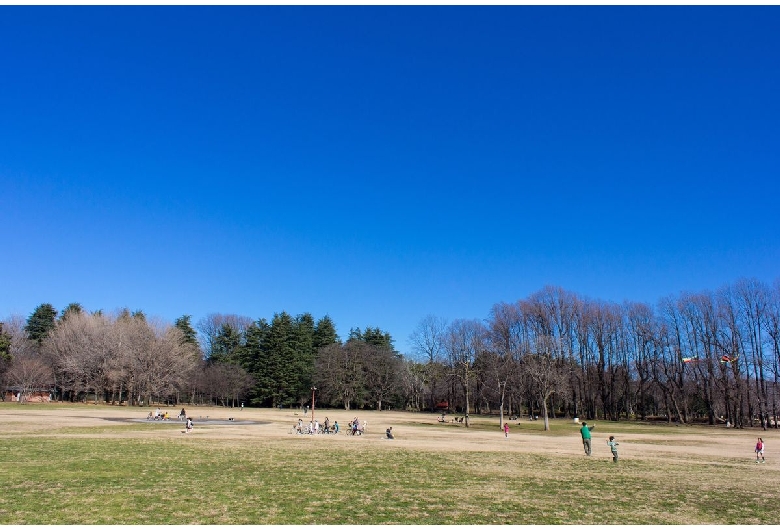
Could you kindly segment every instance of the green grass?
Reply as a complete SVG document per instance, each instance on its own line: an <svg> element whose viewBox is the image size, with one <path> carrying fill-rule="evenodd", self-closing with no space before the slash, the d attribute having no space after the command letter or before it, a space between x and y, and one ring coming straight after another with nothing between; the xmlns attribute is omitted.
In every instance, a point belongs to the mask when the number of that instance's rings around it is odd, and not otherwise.
<svg viewBox="0 0 780 530"><path fill-rule="evenodd" d="M774 488L755 493L754 479L769 470L726 459L692 457L686 461L626 460L613 465L609 460L540 453L534 454L497 451L453 452L404 448L390 443L366 444L318 443L307 436L284 439L219 440L185 436L149 438L148 431L163 428L159 425L118 423L112 426L52 428L0 437L0 479L4 487L0 500L0 524L576 524L772 524L778 520L774 510L780 497ZM539 431L536 422L513 428L512 437L525 429ZM572 429L557 425L550 442ZM633 425L625 431L650 429L654 426ZM116 437L136 432L142 436Z"/></svg>

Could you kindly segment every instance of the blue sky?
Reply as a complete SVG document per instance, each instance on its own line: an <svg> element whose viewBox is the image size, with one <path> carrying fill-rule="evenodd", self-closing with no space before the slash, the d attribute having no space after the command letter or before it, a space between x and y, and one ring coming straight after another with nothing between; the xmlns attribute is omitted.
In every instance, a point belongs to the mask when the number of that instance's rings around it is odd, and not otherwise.
<svg viewBox="0 0 780 530"><path fill-rule="evenodd" d="M780 107L780 8L773 7L203 7L0 7L0 225L4 230L0 266L0 317L30 313L42 302L60 308L77 301L90 310L138 309L171 321L183 314L234 313L269 320L276 312L332 317L343 339L352 327L379 327L394 336L398 350L408 352L408 336L423 317L486 318L493 303L518 300L550 284L596 299L655 303L663 296L718 288L745 276L771 282L779 277Z"/></svg>

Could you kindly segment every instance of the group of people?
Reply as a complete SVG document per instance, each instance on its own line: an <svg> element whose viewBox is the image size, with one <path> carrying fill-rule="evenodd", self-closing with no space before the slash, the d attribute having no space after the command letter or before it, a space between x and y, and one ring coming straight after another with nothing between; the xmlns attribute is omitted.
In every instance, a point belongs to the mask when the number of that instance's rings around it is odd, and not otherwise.
<svg viewBox="0 0 780 530"><path fill-rule="evenodd" d="M170 418L168 411L162 411L159 407L153 412L151 411L148 413L147 420L162 421L168 421ZM187 418L186 413L184 408L182 408L177 418L180 421L185 421Z"/></svg>
<svg viewBox="0 0 780 530"><path fill-rule="evenodd" d="M162 421L166 421L170 420L168 411L163 412L158 408L153 412L151 411L148 413L147 420ZM185 408L182 408L177 418L181 421L185 421L185 430L181 433L188 433L192 432L193 428L193 422L191 418L186 416Z"/></svg>
<svg viewBox="0 0 780 530"><path fill-rule="evenodd" d="M332 426L328 417L321 425L317 419L309 420L308 429L302 418L299 418L297 423L293 427L293 432L297 434L339 434L340 428L338 421L334 421ZM346 432L349 435L363 435L367 430L367 421L365 420L361 423L359 419L356 417L349 422ZM395 439L392 431L392 427L389 427L385 433L387 439Z"/></svg>
<svg viewBox="0 0 780 530"><path fill-rule="evenodd" d="M165 421L169 420L169 414L167 411L163 412L158 407L154 412L150 411L147 417L147 420L161 421Z"/></svg>
<svg viewBox="0 0 780 530"><path fill-rule="evenodd" d="M337 420L331 425L329 418L327 416L322 424L316 419L310 421L307 429L303 421L300 417L294 429L297 434L338 434L340 431L340 427Z"/></svg>

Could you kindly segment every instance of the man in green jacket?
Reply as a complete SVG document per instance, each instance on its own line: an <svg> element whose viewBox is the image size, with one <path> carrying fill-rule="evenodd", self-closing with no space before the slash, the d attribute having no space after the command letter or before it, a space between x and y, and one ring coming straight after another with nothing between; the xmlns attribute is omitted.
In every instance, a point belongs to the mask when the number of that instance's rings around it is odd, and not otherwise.
<svg viewBox="0 0 780 530"><path fill-rule="evenodd" d="M595 427L595 425L588 427L587 423L583 422L580 430L582 438L584 448L586 456L591 456L591 432Z"/></svg>

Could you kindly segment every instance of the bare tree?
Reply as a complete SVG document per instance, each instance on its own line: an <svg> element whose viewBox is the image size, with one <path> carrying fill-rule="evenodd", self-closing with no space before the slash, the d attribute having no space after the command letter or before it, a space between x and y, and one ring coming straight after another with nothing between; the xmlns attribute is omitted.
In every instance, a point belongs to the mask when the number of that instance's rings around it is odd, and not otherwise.
<svg viewBox="0 0 780 530"><path fill-rule="evenodd" d="M437 401L436 392L441 370L441 363L445 354L445 347L444 343L447 326L447 321L432 315L428 315L422 319L409 337L413 351L420 361L425 363L425 369L424 376L429 388L429 405L432 411Z"/></svg>
<svg viewBox="0 0 780 530"><path fill-rule="evenodd" d="M451 376L459 381L464 392L465 406L464 414L466 427L470 427L469 418L471 403L470 399L472 383L475 379L475 362L479 354L485 350L485 338L486 334L484 326L477 320L456 320L448 328L445 339L445 349L448 354Z"/></svg>
<svg viewBox="0 0 780 530"><path fill-rule="evenodd" d="M320 394L320 399L333 403L340 403L346 410L350 410L352 403L361 406L365 398L364 393L364 372L363 365L366 359L365 350L370 346L362 341L352 340L342 344L332 344L319 349L317 356L315 366L314 382Z"/></svg>
<svg viewBox="0 0 780 530"><path fill-rule="evenodd" d="M53 371L40 355L28 353L16 356L12 361L7 374L8 381L12 387L15 387L19 393L19 403L24 403L34 391L50 391L54 381Z"/></svg>
<svg viewBox="0 0 780 530"><path fill-rule="evenodd" d="M370 397L376 405L377 410L382 410L383 403L388 400L395 394L397 394L401 380L400 376L402 365L400 356L389 348L370 344L364 351L366 358L364 364L366 389Z"/></svg>
<svg viewBox="0 0 780 530"><path fill-rule="evenodd" d="M253 320L249 317L232 314L213 313L202 318L198 321L197 328L201 333L201 338L203 342L203 347L207 357L215 350L217 340L224 331L225 326L236 332L239 336L244 336L248 328L253 325Z"/></svg>
<svg viewBox="0 0 780 530"><path fill-rule="evenodd" d="M492 375L491 384L497 385L499 402L499 427L504 425L504 408L508 382L518 386L521 379L516 376L518 372L518 362L522 352L523 342L525 338L525 331L519 306L515 304L500 303L493 306L488 322L487 333L487 340L490 352L485 361L486 371ZM509 406L509 413L512 414L512 402Z"/></svg>
<svg viewBox="0 0 780 530"><path fill-rule="evenodd" d="M551 396L564 390L568 376L564 371L564 358L555 355L557 339L551 337L539 336L536 341L535 353L525 356L522 363L524 372L529 380L529 386L539 399L544 423L544 431L549 430L549 408L548 404Z"/></svg>

